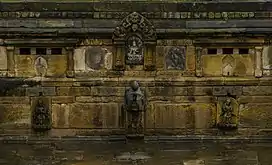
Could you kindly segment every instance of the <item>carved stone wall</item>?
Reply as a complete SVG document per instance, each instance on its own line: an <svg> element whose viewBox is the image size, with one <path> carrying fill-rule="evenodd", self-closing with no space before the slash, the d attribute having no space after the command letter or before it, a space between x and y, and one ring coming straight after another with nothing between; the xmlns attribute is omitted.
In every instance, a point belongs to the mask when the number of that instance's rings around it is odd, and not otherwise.
<svg viewBox="0 0 272 165"><path fill-rule="evenodd" d="M147 94L147 104L144 127L145 134L195 134L217 135L222 122L224 98L231 97L235 104L233 108L235 117L230 120L237 130L234 134L241 135L271 133L272 124L270 108L272 104L271 70L269 66L270 56L270 49L264 41L264 37L254 37L228 36L224 33L217 34L212 32L234 25L241 27L243 20L234 20L234 18L265 18L253 12L210 12L192 13L188 8L188 12L123 12L105 12L97 11L86 14L84 19L65 20L37 21L38 25L49 31L53 29L54 33L49 35L55 36L55 28L60 28L58 32L59 36L51 40L37 39L37 34L28 36L34 39L16 41L8 39L4 40L0 49L0 67L1 77L23 77L27 79L33 79L42 80L41 84L33 87L21 86L9 91L0 98L0 127L3 134L24 134L30 133L32 112L31 107L33 101L41 92L49 100L52 114L52 128L49 135L66 135L121 134L125 132L124 121L126 117L121 110L125 90L131 80L138 80L141 87ZM35 48L59 46L64 51L60 54L37 54ZM31 47L29 54L20 54L20 48ZM49 12L37 13L33 15L43 19ZM250 20L247 26L260 26L260 22L251 23L258 20ZM229 19L226 23L218 24L220 18ZM73 13L66 18L73 18L77 16ZM194 32L200 33L210 37L202 37ZM30 17L29 12L25 12L26 17ZM2 25L10 24L10 20L5 20L9 22ZM271 26L268 21L265 26ZM47 32L38 35L47 35ZM209 22L204 21L209 18Z"/></svg>

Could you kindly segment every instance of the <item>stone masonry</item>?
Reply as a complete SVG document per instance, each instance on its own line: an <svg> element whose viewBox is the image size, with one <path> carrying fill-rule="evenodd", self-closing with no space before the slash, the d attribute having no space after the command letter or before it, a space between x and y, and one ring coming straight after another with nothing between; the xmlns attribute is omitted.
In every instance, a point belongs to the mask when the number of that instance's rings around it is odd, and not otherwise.
<svg viewBox="0 0 272 165"><path fill-rule="evenodd" d="M229 122L224 126L235 126L233 130L224 133L234 135L266 135L272 132L272 86L271 82L272 70L272 49L270 45L271 40L272 10L266 7L272 2L223 2L217 3L209 2L205 3L173 2L118 2L72 2L62 3L40 2L2 2L0 16L0 73L1 78L22 78L41 82L41 84L31 87L21 86L10 90L0 97L0 134L31 134L31 117L34 103L41 92L48 101L52 118L52 129L48 132L52 136L62 136L114 134L124 134L125 129L124 125L125 117L122 109L124 94L131 80L137 80L146 92L148 105L144 118L144 131L145 135L160 134L207 135L217 135L225 131L218 127L221 121ZM228 96L232 98L228 108L225 101ZM136 57L143 60L133 61ZM138 63L133 66L129 62Z"/></svg>

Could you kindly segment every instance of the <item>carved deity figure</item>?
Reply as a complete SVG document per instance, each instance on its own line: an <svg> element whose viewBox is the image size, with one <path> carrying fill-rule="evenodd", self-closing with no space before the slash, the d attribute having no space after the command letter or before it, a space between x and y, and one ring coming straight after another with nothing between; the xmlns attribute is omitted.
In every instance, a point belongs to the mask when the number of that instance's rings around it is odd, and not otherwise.
<svg viewBox="0 0 272 165"><path fill-rule="evenodd" d="M124 105L126 112L127 110L128 124L128 129L133 132L140 133L143 127L142 124L142 113L145 111L146 103L145 93L141 90L137 81L132 81L130 85L130 88L126 90L124 98Z"/></svg>
<svg viewBox="0 0 272 165"><path fill-rule="evenodd" d="M184 70L185 68L185 48L173 47L168 51L168 53L166 57L166 65L167 69L171 69Z"/></svg>
<svg viewBox="0 0 272 165"><path fill-rule="evenodd" d="M33 129L38 130L46 130L51 128L50 114L49 111L48 107L47 107L42 99L38 99L38 101L34 109L32 121L32 125Z"/></svg>
<svg viewBox="0 0 272 165"><path fill-rule="evenodd" d="M235 116L234 112L234 108L232 104L231 98L227 98L223 103L222 106L220 118L221 118L221 123L220 125L224 126L228 126L232 124L233 124L232 120Z"/></svg>
<svg viewBox="0 0 272 165"><path fill-rule="evenodd" d="M127 64L141 64L143 61L143 50L142 46L143 44L140 38L135 36L133 36L129 38L127 44Z"/></svg>
<svg viewBox="0 0 272 165"><path fill-rule="evenodd" d="M44 58L40 56L41 57L38 57L35 61L35 68L37 76L44 77L46 75L47 69L48 67L47 62Z"/></svg>

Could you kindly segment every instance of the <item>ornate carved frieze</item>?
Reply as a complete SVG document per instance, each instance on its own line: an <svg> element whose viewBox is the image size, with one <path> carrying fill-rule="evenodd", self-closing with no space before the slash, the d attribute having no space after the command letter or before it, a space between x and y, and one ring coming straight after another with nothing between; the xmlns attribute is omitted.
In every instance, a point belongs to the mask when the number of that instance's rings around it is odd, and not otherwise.
<svg viewBox="0 0 272 165"><path fill-rule="evenodd" d="M145 70L155 70L155 56L156 34L155 29L153 25L144 17L138 13L134 12L123 19L119 26L116 27L113 34L113 43L115 46L115 50L114 54L115 66L114 64L116 70L124 70L124 65L144 65Z"/></svg>
<svg viewBox="0 0 272 165"><path fill-rule="evenodd" d="M114 34L114 39L123 40L121 39L126 40L126 36L127 37L132 34L140 34L143 40L155 40L156 38L156 34L154 26L144 17L136 12L133 12L125 18L122 22L120 26L116 27L113 34Z"/></svg>
<svg viewBox="0 0 272 165"><path fill-rule="evenodd" d="M272 14L272 12L223 12L225 11L219 12L200 12L194 11L192 12L140 12L142 13L140 14L149 19L157 18L158 19L170 19L168 18L175 19L234 19L241 18L239 19L254 18L270 18ZM0 12L0 18L93 18L97 19L101 18L106 19L112 19L110 18L116 19L123 18L126 14L127 16L127 12L110 12L112 11L104 12L106 11L98 12L62 12L57 11L53 12Z"/></svg>
<svg viewBox="0 0 272 165"><path fill-rule="evenodd" d="M238 102L234 98L227 96L226 97L222 97L218 98L217 109L217 126L222 129L237 128L238 124Z"/></svg>

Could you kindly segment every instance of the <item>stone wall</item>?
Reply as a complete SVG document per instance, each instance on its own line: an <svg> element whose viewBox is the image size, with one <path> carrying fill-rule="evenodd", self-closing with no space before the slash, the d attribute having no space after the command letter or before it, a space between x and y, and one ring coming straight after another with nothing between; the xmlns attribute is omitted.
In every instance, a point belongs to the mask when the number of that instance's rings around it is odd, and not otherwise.
<svg viewBox="0 0 272 165"><path fill-rule="evenodd" d="M148 104L144 119L144 133L149 135L154 134L218 135L222 134L243 135L256 135L269 134L272 129L270 108L272 95L271 76L271 38L261 32L263 26L270 27L271 21L266 21L264 25L258 18L269 17L262 11L253 13L243 8L244 15L239 12L233 12L232 5L226 5L226 10L218 11L213 8L209 8L209 3L201 9L202 17L186 8L183 12L177 11L173 14L171 8L181 4L165 4L165 12L157 12L152 8L150 13L142 12L140 14L124 7L116 17L108 17L108 13L115 14L119 12L104 11L103 6L95 6L100 9L88 15L73 11L69 18L61 18L61 24L51 13L65 13L65 4L60 6L59 12L51 11L35 14L37 21L31 22L29 11L25 13L25 21L29 23L18 32L20 18L11 23L0 24L2 31L11 26L10 38L3 39L0 43L0 72L1 80L22 78L27 82L31 80L42 83L31 87L21 83L12 88L7 85L8 90L0 90L0 134L31 134L33 110L41 93L48 104L52 121L52 128L48 133L53 136L76 135L121 134L125 133L126 118L122 108L124 100L124 92L129 86L131 80L138 80L141 88L146 91ZM229 108L233 110L227 125L224 116L224 110ZM255 23L246 23L242 20L233 19L254 18ZM221 128L222 123L235 129L227 131ZM134 51L138 60L132 61L130 56ZM233 17L226 17L223 23L221 19L226 14L234 14ZM242 29L246 31L245 35L234 34ZM224 104L228 97L231 102L231 107ZM7 14L12 14L9 8L4 8ZM29 37L23 38L15 38L19 35ZM228 29L235 25L238 29ZM253 31L257 34L253 34L245 30ZM52 21L45 21L49 16ZM136 66L128 65L135 62ZM38 27L42 30L37 32ZM157 18L155 13L159 13ZM186 17L182 17L185 12Z"/></svg>
<svg viewBox="0 0 272 165"><path fill-rule="evenodd" d="M52 123L51 135L63 135L117 134L124 133L124 127L125 117L121 109L123 102L124 91L128 86L130 80L137 80L148 95L148 105L145 120L145 134L210 134L214 135L222 132L217 127L218 117L218 101L228 93L234 96L238 103L238 130L230 133L239 134L260 134L269 132L271 128L271 117L270 110L272 94L271 79L269 74L264 75L260 78L256 78L256 72L255 49L249 50L249 54L239 55L241 54L225 55L221 53L215 55L205 54L207 48L203 47L201 61L203 74L199 77L195 75L197 46L193 45L191 40L158 40L156 48L156 70L146 72L141 66L133 68L128 67L123 71L112 70L114 59L112 55L112 44L93 44L99 40L89 40L74 49L74 66L75 74L73 78L66 78L65 73L67 66L68 54L44 56L47 62L47 73L42 77L36 76L35 63L36 55L24 55L14 54L15 64L15 76L33 80L43 81L41 86L31 87L21 87L17 88L1 98L1 123L2 133L9 134L31 133L31 113L33 100L37 99L39 92L43 92L44 96L51 99ZM176 68L167 68L167 59L171 48L178 48L178 52L184 49L185 54L184 67ZM237 75L223 76L223 60L225 56L232 56L236 63ZM92 51L101 55L100 62L94 63L88 56ZM246 71L239 71L242 62ZM265 63L267 58L267 54L263 59ZM0 56L8 55L4 52Z"/></svg>

